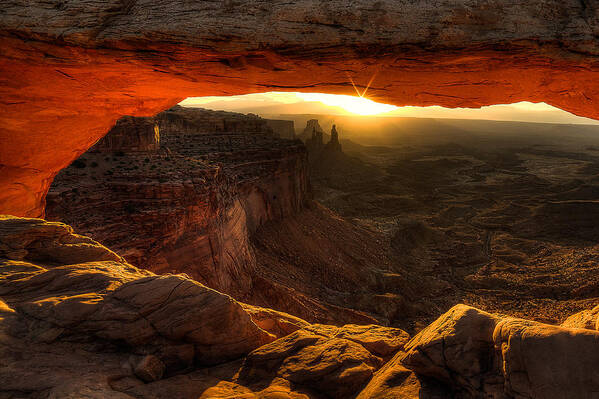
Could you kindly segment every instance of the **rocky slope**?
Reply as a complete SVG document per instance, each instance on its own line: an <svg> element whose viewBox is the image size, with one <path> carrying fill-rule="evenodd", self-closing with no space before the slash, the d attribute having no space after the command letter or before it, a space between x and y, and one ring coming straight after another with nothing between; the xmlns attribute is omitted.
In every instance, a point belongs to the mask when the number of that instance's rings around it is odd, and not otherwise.
<svg viewBox="0 0 599 399"><path fill-rule="evenodd" d="M4 4L0 20L3 51L0 55L2 139L0 143L0 209L8 214L42 216L45 196L53 177L96 142L122 115L151 116L191 96L228 95L277 90L356 94L352 82L369 97L398 105L439 105L467 107L527 100L534 102L544 101L580 115L599 117L597 103L598 7L593 1L518 0L489 0L395 1L339 0L317 3L311 0L238 2L234 1L171 2L106 0L92 2L81 0L59 2L12 0Z"/></svg>
<svg viewBox="0 0 599 399"><path fill-rule="evenodd" d="M122 147L114 147L111 154L90 152L58 176L50 194L47 211L48 219L67 222L97 240L118 250L129 262L156 272L183 272L215 289L240 297L246 296L251 289L255 272L255 259L249 244L249 235L265 222L298 212L309 197L306 154L302 143L278 139L263 119L253 116L176 107L157 116L155 120L160 127L160 151L148 154L130 150L129 141ZM116 141L111 137L115 132L121 138L121 122L102 141ZM135 128L128 132L137 137Z"/></svg>
<svg viewBox="0 0 599 399"><path fill-rule="evenodd" d="M309 202L307 155L302 143L275 138L265 120L254 116L176 107L157 116L154 121L160 126L160 150L153 152L130 151L131 143L139 142L141 126L153 133L153 124L142 117L129 138L123 140L120 124L97 145L57 177L48 196L47 214L49 219L68 223L102 243L115 249L130 263L157 273L185 273L199 282L244 301L296 315L308 321L339 325L343 323L404 325L407 316L422 311L412 304L417 295L411 287L421 286L420 303L426 303L422 289L432 296L439 288L436 281L407 276L400 267L392 267L388 252L380 250L383 241L380 235L347 222L318 204ZM112 153L94 151L105 142L111 143ZM114 143L125 143L125 147L115 147Z"/></svg>
<svg viewBox="0 0 599 399"><path fill-rule="evenodd" d="M409 336L401 330L375 326L346 326L341 328L310 324L286 314L242 304L183 275L157 275L125 263L122 257L86 237L75 234L69 226L36 219L22 219L1 216L0 225L0 396L8 398L35 397L61 398L72 397L161 398L270 397L276 393L277 397L348 397L358 392L387 359L402 349Z"/></svg>
<svg viewBox="0 0 599 399"><path fill-rule="evenodd" d="M459 398L591 398L599 387L597 378L599 333L594 329L560 327L489 314L464 305L457 305L410 340L402 330L378 326L341 326L313 325L286 314L244 304L181 275L157 275L125 263L123 258L89 238L75 234L70 227L60 223L1 216L0 223L0 396L8 398L108 398L356 398L418 398L422 399Z"/></svg>

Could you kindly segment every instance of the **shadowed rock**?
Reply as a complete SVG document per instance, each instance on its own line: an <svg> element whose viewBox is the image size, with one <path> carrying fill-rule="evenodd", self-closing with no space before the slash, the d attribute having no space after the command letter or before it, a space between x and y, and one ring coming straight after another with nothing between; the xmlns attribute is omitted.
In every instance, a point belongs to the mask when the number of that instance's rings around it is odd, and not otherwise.
<svg viewBox="0 0 599 399"><path fill-rule="evenodd" d="M404 365L419 374L432 377L449 385L466 397L551 398L591 398L599 387L599 378L595 372L599 364L599 332L580 329L569 329L513 318L500 318L464 305L457 305L413 338L408 344L402 361Z"/></svg>
<svg viewBox="0 0 599 399"><path fill-rule="evenodd" d="M0 376L0 397L23 393L53 398L83 397L98 398L240 398L267 397L300 398L344 398L356 395L382 365L383 360L402 350L408 336L403 330L378 326L344 326L310 325L305 321L284 313L239 303L182 275L156 275L128 264L116 254L89 238L75 234L70 226L36 219L24 219L2 216L0 220Z"/></svg>
<svg viewBox="0 0 599 399"><path fill-rule="evenodd" d="M581 328L593 330L597 330L597 326L599 314L599 305L589 310L584 310L580 312L574 314L567 318L561 325L562 327L569 328Z"/></svg>
<svg viewBox="0 0 599 399"><path fill-rule="evenodd" d="M0 60L3 81L0 125L5 128L0 154L2 169L0 176L0 208L2 212L26 216L42 216L44 196L54 175L94 144L122 115L151 116L190 96L228 95L277 90L361 94L397 105L441 105L453 107L474 107L520 101L546 102L583 116L598 117L597 98L598 86L596 57L599 53L597 5L591 1L518 0L406 1L331 0L326 2L267 0L248 2L227 1L169 2L106 0L92 2L80 0L57 3L18 0L4 5L0 25L4 50Z"/></svg>
<svg viewBox="0 0 599 399"><path fill-rule="evenodd" d="M125 263L120 257L91 239L74 234L69 226L35 219L19 219L3 217L0 221L0 295L9 307L14 308L27 325L26 336L36 341L51 342L57 339L82 340L103 340L126 345L135 353L154 355L173 369L188 367L194 361L201 364L213 364L242 356L257 347L273 340L273 336L256 326L249 315L238 302L181 275L168 275L158 276Z"/></svg>

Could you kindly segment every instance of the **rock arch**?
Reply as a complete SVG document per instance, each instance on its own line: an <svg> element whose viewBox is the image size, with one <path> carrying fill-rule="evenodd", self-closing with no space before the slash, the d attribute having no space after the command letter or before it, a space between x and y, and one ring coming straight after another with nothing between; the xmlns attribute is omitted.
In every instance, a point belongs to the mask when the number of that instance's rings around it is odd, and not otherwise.
<svg viewBox="0 0 599 399"><path fill-rule="evenodd" d="M178 1L126 0L70 1L14 0L4 5L0 18L0 212L21 216L43 216L45 194L55 174L96 142L121 115L152 116L189 96L242 94L278 90L353 94L352 79L362 88L374 77L368 97L397 105L434 105L470 107L521 101L545 102L582 116L599 119L599 5L589 0L470 0L408 1L330 0Z"/></svg>

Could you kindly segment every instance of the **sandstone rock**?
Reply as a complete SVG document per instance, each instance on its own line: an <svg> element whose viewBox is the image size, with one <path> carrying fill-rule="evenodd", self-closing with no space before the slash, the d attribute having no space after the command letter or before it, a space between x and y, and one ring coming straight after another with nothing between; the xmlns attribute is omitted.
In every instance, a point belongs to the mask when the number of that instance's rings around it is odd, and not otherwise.
<svg viewBox="0 0 599 399"><path fill-rule="evenodd" d="M211 375L209 370L199 370L188 374L176 376L147 384L137 384L133 381L126 379L121 379L112 383L113 389L133 397L141 398L164 399L174 398L183 399L251 399L260 398L269 399L273 398L292 399L302 399L317 398L317 396L296 391L290 387L290 382L280 379L275 379L262 383L262 387L248 387L236 382L222 379ZM234 368L230 368L229 372L234 372Z"/></svg>
<svg viewBox="0 0 599 399"><path fill-rule="evenodd" d="M586 1L510 0L493 1L385 2L334 0L315 8L313 1L201 2L154 3L107 0L92 3L78 0L51 6L45 1L20 1L5 4L0 24L4 50L0 64L3 79L1 121L5 131L0 152L2 167L0 178L0 211L21 216L42 216L44 197L53 176L103 136L121 115L151 116L190 96L240 94L278 90L364 94L395 105L441 105L453 107L474 107L520 101L546 102L583 116L599 117L596 105L597 80L597 6Z"/></svg>
<svg viewBox="0 0 599 399"><path fill-rule="evenodd" d="M239 357L261 345L271 341L275 338L255 325L246 311L234 300L185 277L172 275L158 276L131 266L112 252L91 240L72 233L72 229L66 225L34 219L20 219L3 217L0 221L0 244L1 252L0 294L7 305L14 309L27 326L24 335L37 342L47 342L66 338L78 340L104 340L129 344L134 353L163 356L172 369L166 372L188 367L191 359L200 364L213 364ZM188 344L193 346L193 357L189 356ZM53 247L61 256L50 256ZM40 254L40 246L47 242L48 246ZM36 264L21 259L41 262ZM16 253L17 260L10 259Z"/></svg>
<svg viewBox="0 0 599 399"><path fill-rule="evenodd" d="M445 399L451 397L451 392L447 389L439 384L424 377L420 377L410 370L404 367L401 363L402 352L389 361L379 370L375 374L368 384L359 394L355 399L393 399L397 398L406 399Z"/></svg>
<svg viewBox="0 0 599 399"><path fill-rule="evenodd" d="M251 317L253 322L262 329L280 338L290 334L300 329L310 327L309 323L299 318L283 312L279 312L274 310L245 304L241 304Z"/></svg>
<svg viewBox="0 0 599 399"><path fill-rule="evenodd" d="M333 153L337 152L342 152L342 147L339 141L339 137L338 132L336 128L336 125L333 125L332 128L330 138L331 136L330 141L326 144L323 150L326 152L333 152Z"/></svg>
<svg viewBox="0 0 599 399"><path fill-rule="evenodd" d="M261 134L274 138L279 137L275 133L267 120L252 114L245 114L222 111L216 111L199 108L183 107L178 105L160 113L154 118L160 126L160 130L171 134L175 133L186 136L205 135L211 135L221 133Z"/></svg>
<svg viewBox="0 0 599 399"><path fill-rule="evenodd" d="M402 347L408 336L400 330L377 326L309 326L305 321L283 313L242 304L181 275L158 276L125 263L120 257L92 240L74 234L69 226L40 220L2 217L0 221L0 297L0 396L11 397L20 392L51 398L107 397L180 398L346 398L357 394L384 361L373 353L386 356ZM279 340L256 325L251 318L277 334L289 334ZM47 248L54 248L61 256L53 256Z"/></svg>
<svg viewBox="0 0 599 399"><path fill-rule="evenodd" d="M280 137L286 139L291 139L289 140L295 139L295 134L294 121L288 120L282 120L266 119L267 125L272 128L273 131Z"/></svg>
<svg viewBox="0 0 599 399"><path fill-rule="evenodd" d="M29 260L62 264L69 264L82 263L90 261L110 261L123 262L122 258L113 252L87 237L75 234L70 226L60 223L52 223L37 219L30 219L16 218L5 215L0 215L0 257L17 261Z"/></svg>
<svg viewBox="0 0 599 399"><path fill-rule="evenodd" d="M156 122L153 118L138 118L126 116L118 120L114 127L89 150L96 152L154 152L160 148L160 134L158 126Z"/></svg>
<svg viewBox="0 0 599 399"><path fill-rule="evenodd" d="M487 378L496 378L493 360L494 347L492 337L494 329L499 319L489 314L464 305L457 305L450 310L414 337L405 347L406 353L402 363L417 373L422 375L434 377L446 383L452 383L472 393L480 391L487 382Z"/></svg>
<svg viewBox="0 0 599 399"><path fill-rule="evenodd" d="M569 328L581 328L593 330L598 330L597 326L599 313L599 306L597 306L592 309L588 310L584 310L572 315L565 320L561 325L562 327Z"/></svg>
<svg viewBox="0 0 599 399"><path fill-rule="evenodd" d="M304 140L313 139L318 137L321 145L322 145L322 141L324 132L317 119L311 119L307 121L306 126L300 136Z"/></svg>
<svg viewBox="0 0 599 399"><path fill-rule="evenodd" d="M372 376L382 363L381 359L373 355L357 343L343 339L324 337L305 330L300 330L285 337L259 348L248 355L240 374L240 380L249 383L277 376L300 386L308 387L329 397L340 398L349 397L359 391Z"/></svg>
<svg viewBox="0 0 599 399"><path fill-rule="evenodd" d="M358 343L374 355L386 359L393 357L397 352L403 350L404 346L410 339L409 335L404 331L397 328L385 327L377 325L354 325L350 324L339 327L317 324L305 327L305 330L320 335L333 338L346 339Z"/></svg>
<svg viewBox="0 0 599 399"><path fill-rule="evenodd" d="M57 177L50 191L47 212L48 219L63 221L117 251L132 264L159 273L185 273L194 279L222 292L241 298L249 295L256 266L248 236L264 223L297 212L309 196L306 149L300 143L276 138L265 120L256 116L227 112L205 110L176 106L152 118L123 118L104 140L107 148L124 152L116 155L88 153L83 157L89 165L85 168L69 167ZM162 150L156 154L139 153L118 142L129 128L133 138L140 136L138 130L153 128L155 121L160 124Z"/></svg>
<svg viewBox="0 0 599 399"><path fill-rule="evenodd" d="M146 382L150 382L160 380L164 374L165 370L165 366L160 359L155 356L151 355L147 355L137 362L133 370L136 376L142 380Z"/></svg>
<svg viewBox="0 0 599 399"><path fill-rule="evenodd" d="M404 365L419 374L429 376L446 383L466 397L549 398L590 398L599 386L599 379L594 371L599 365L599 354L596 349L599 344L599 332L581 329L569 329L513 318L502 319L463 305L457 305L431 325L414 337L406 347L407 352L402 361Z"/></svg>

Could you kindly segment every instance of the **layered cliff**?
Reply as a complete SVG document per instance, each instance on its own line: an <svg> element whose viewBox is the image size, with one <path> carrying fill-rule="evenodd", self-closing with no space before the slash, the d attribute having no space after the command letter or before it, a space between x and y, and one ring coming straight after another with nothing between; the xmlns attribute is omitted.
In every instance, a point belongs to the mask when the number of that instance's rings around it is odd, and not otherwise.
<svg viewBox="0 0 599 399"><path fill-rule="evenodd" d="M142 153L114 145L112 153L88 152L57 177L48 196L47 214L49 219L68 223L97 240L118 250L130 263L157 273L184 273L208 286L247 302L293 314L310 321L332 324L380 322L386 324L402 322L415 311L408 303L414 294L404 270L392 270L389 251L382 249L382 237L378 234L350 223L318 205L310 203L308 154L300 141L278 139L264 119L250 115L175 107L153 118L160 127L160 150L154 153ZM107 135L107 141L116 133L120 135L122 123ZM431 281L420 281L421 288L430 291ZM137 130L131 130L132 137L138 138ZM147 124L143 117L139 124Z"/></svg>
<svg viewBox="0 0 599 399"><path fill-rule="evenodd" d="M281 138L292 139L296 139L295 131L294 122L290 120L285 120L267 119L267 123L274 131L278 132Z"/></svg>
<svg viewBox="0 0 599 399"><path fill-rule="evenodd" d="M127 146L112 146L114 153L87 153L58 176L49 195L47 214L49 219L67 222L99 241L116 249L130 262L156 272L182 272L220 291L241 296L249 293L255 273L255 260L249 244L249 235L266 221L290 215L300 210L308 195L308 173L305 147L297 142L277 139L264 120L254 116L176 107L157 116L155 120L160 127L161 150L155 153L142 153L127 150ZM109 133L106 140L121 132L123 123L117 123L114 130ZM137 131L133 129L129 133L137 138Z"/></svg>
<svg viewBox="0 0 599 399"><path fill-rule="evenodd" d="M103 152L107 153L122 152L156 152L160 147L160 139L159 128L154 118L146 118L124 117L117 121L117 122L107 135L100 139L90 150L90 152Z"/></svg>

